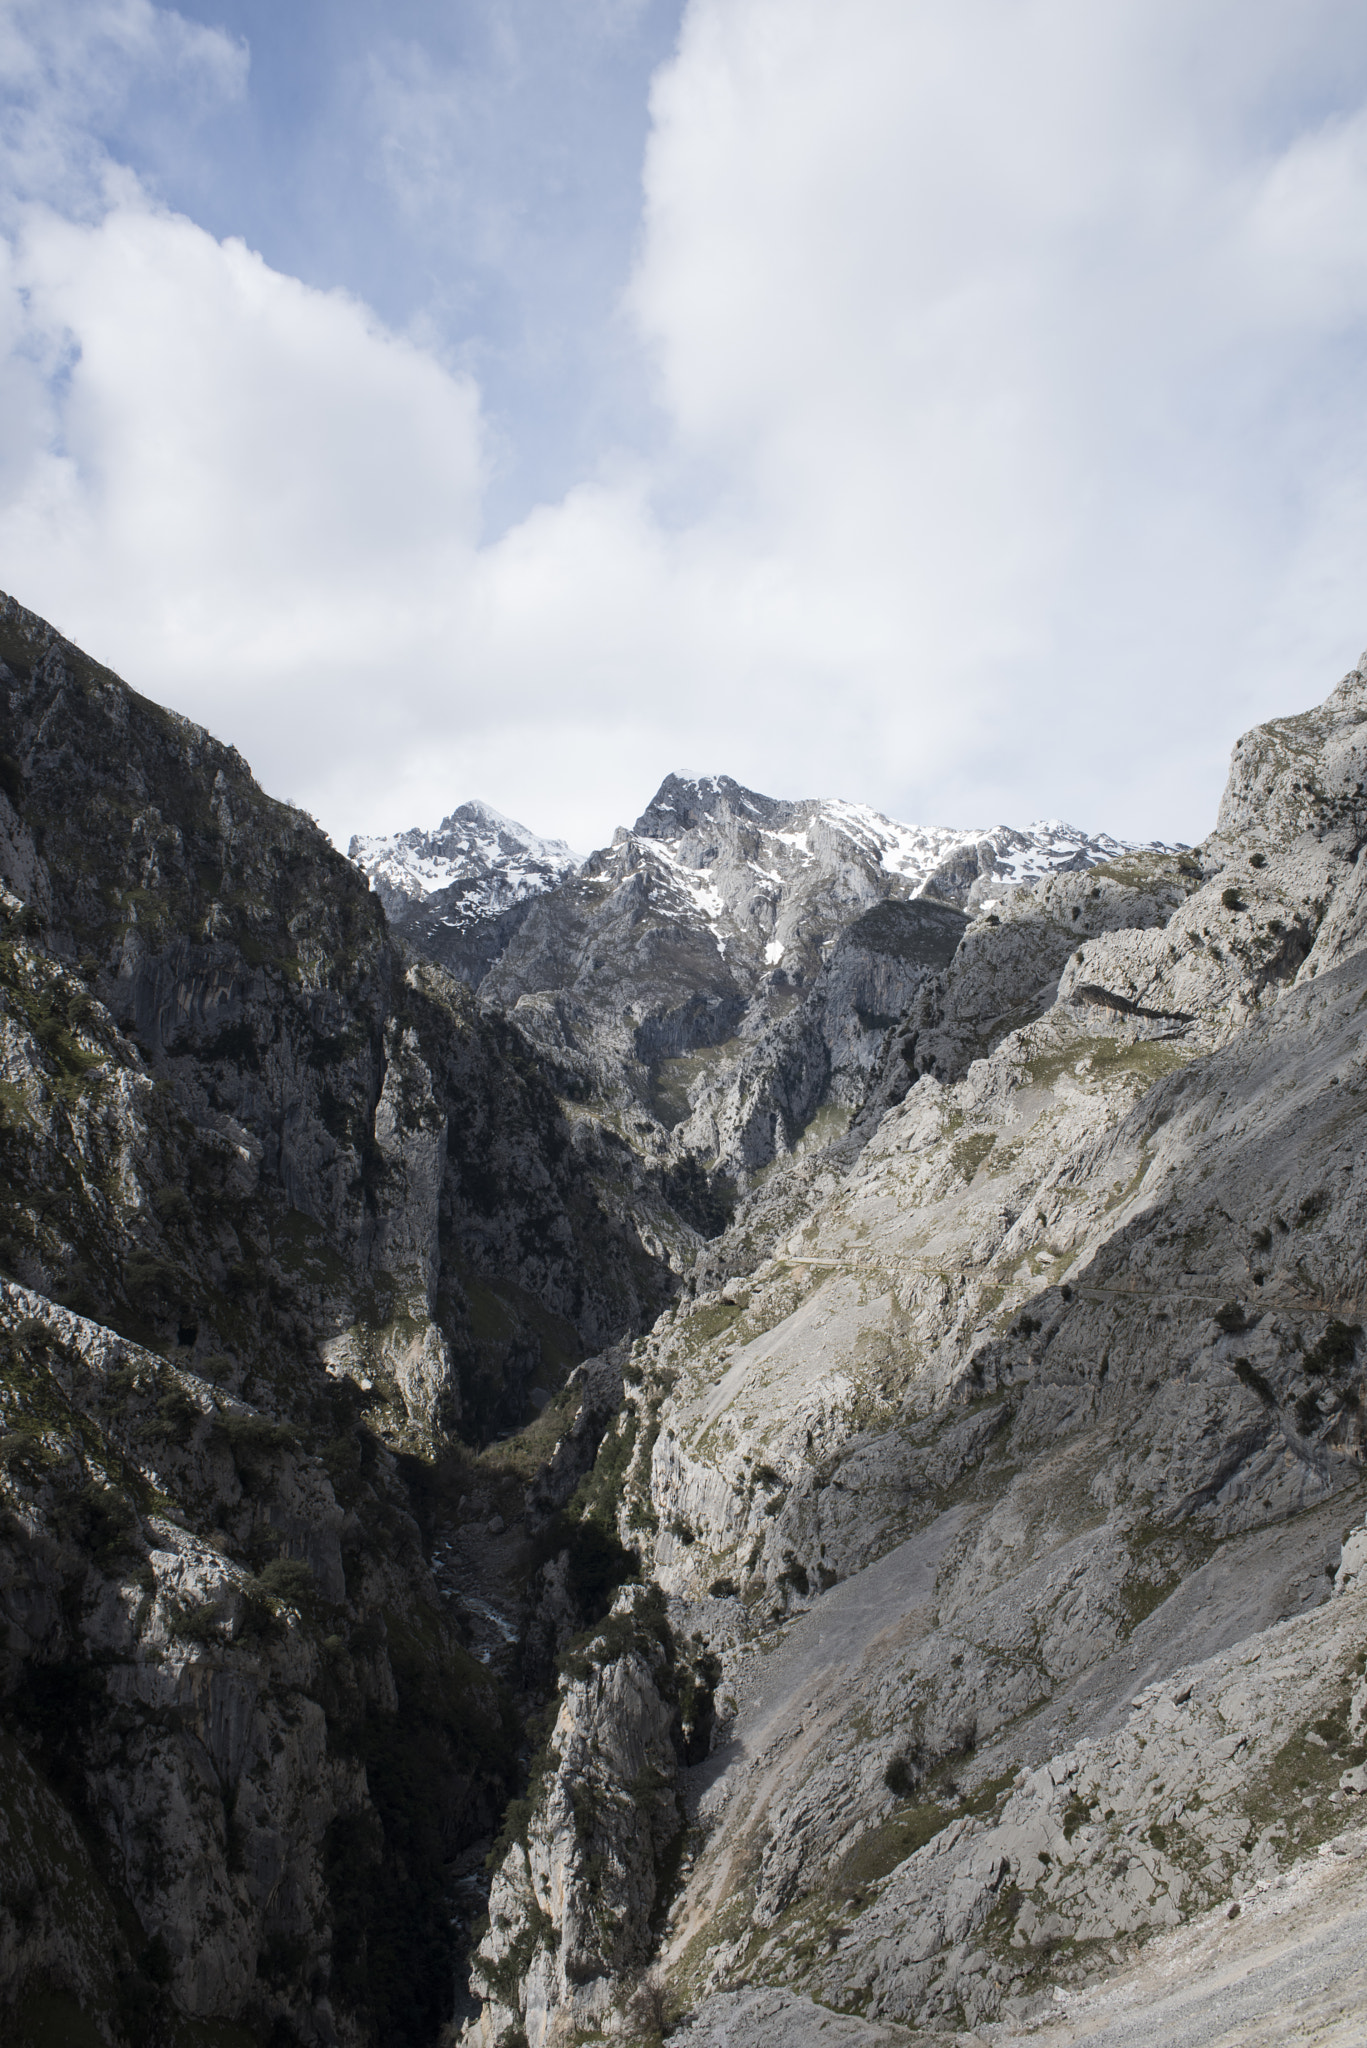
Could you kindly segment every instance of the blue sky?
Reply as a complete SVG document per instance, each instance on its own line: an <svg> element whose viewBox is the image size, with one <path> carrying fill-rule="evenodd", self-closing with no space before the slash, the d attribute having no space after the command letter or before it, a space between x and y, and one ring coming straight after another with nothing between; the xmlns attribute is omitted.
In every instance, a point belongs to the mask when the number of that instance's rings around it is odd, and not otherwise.
<svg viewBox="0 0 1367 2048"><path fill-rule="evenodd" d="M270 787L309 805L335 836L429 822L472 794L582 847L603 841L671 769L728 772L778 794L843 794L920 823L985 824L1051 815L1134 836L1198 837L1212 822L1231 741L1251 721L1322 697L1367 639L1367 15L1344 0L623 0L471 0L469 5L103 0L0 1L0 582L146 689L234 741Z"/></svg>
<svg viewBox="0 0 1367 2048"><path fill-rule="evenodd" d="M648 128L648 83L677 37L680 0L473 0L459 6L400 0L382 6L346 0L183 6L181 13L249 47L249 90L160 150L135 118L115 143L173 205L219 236L241 235L273 266L322 288L343 283L398 329L417 327L450 359L478 377L495 449L485 523L495 533L539 500L559 496L591 467L603 442L648 437L652 424L646 378L617 312L640 230L640 175Z"/></svg>
<svg viewBox="0 0 1367 2048"><path fill-rule="evenodd" d="M220 238L241 237L273 267L321 289L344 285L399 331L419 331L432 348L479 378L493 448L485 521L493 531L582 477L604 441L649 436L652 422L646 378L617 312L640 230L640 175L648 128L648 82L677 37L681 0L469 0L459 7L422 0L289 0L202 0L176 10L243 57L241 89L224 90L175 68L129 62L87 130L157 198Z"/></svg>

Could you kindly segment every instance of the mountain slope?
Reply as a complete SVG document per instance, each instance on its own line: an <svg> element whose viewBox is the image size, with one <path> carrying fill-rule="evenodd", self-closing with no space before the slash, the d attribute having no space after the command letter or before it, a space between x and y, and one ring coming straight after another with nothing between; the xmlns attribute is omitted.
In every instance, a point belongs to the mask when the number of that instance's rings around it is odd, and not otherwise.
<svg viewBox="0 0 1367 2048"><path fill-rule="evenodd" d="M623 1405L580 1501L640 1549L648 1589L619 1594L614 1622L564 1652L559 1700L533 1805L496 1878L480 1965L488 2002L475 2039L523 2025L534 2048L653 2009L692 2010L691 2038L766 2039L761 2016L845 2013L850 2042L887 2042L890 2029L1035 2024L1063 1990L1121 1967L1125 1945L1240 1897L1337 1834L1367 1778L1367 1597L1342 1536L1363 1514L1365 1369L1362 1003L1367 1002L1367 665L1313 712L1259 729L1237 747L1216 833L1190 854L1139 854L1053 880L975 921L893 1035L881 1110L859 1142L775 1167L696 1266L686 1297L634 1349ZM657 1697L680 1711L681 1879L664 1862L614 1891L627 1784L610 1773L591 1827L573 1826L574 1756L629 1757ZM688 1673L662 1668L650 1643L661 1596L674 1644L690 1644ZM695 1763L686 1729L711 1719L710 1759Z"/></svg>
<svg viewBox="0 0 1367 2048"><path fill-rule="evenodd" d="M0 602L0 1457L0 1710L11 1771L1 1813L6 1888L0 1911L0 1994L22 2042L60 2024L88 2040L383 2042L432 2037L449 2014L459 1857L487 1838L515 1778L510 1696L478 1658L484 1623L432 1576L434 1529L472 1483L473 1442L530 1416L585 1354L637 1328L669 1297L669 1270L648 1246L650 1190L626 1216L594 1133L574 1133L519 1038L437 968L403 960L376 897L306 817L264 796L235 752L134 692L8 598Z"/></svg>
<svg viewBox="0 0 1367 2048"><path fill-rule="evenodd" d="M435 2048L461 2019L478 2048L682 2034L699 2048L834 2036L857 2048L991 2031L1060 2041L1113 1994L1119 2044L1154 1942L1208 1971L1192 2025L1224 2024L1213 2000L1270 1897L1338 1896L1305 1876L1319 1848L1351 1855L1367 1773L1363 1004L1367 1003L1367 662L1314 711L1260 728L1238 744L1216 831L1195 850L1139 849L1087 867L1076 847L1030 889L954 904L915 891L853 827L791 811L726 782L667 784L639 830L531 905L506 959L528 978L505 1012L395 942L380 900L303 816L265 797L231 749L142 699L8 599L0 607L0 1699L0 2007L7 2041ZM1299 1967L1338 1996L1356 1967L1330 1930ZM729 1218L702 1163L726 1159L744 1185ZM734 1044L710 1040L709 996L739 1002ZM1263 2005L1258 2039L1289 2042L1303 2016ZM459 2002L468 1940L480 2011ZM772 835L776 896L756 900Z"/></svg>

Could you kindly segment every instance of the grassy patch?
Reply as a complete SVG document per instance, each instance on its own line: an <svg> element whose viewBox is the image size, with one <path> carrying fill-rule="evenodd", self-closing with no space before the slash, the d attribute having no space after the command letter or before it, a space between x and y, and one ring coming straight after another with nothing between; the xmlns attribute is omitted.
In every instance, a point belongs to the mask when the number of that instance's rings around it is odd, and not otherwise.
<svg viewBox="0 0 1367 2048"><path fill-rule="evenodd" d="M952 1149L951 1156L955 1167L966 1183L971 1183L978 1170L991 1152L996 1142L995 1135L990 1133L975 1133L957 1143Z"/></svg>
<svg viewBox="0 0 1367 2048"><path fill-rule="evenodd" d="M689 1352L695 1352L730 1329L742 1312L738 1305L723 1302L694 1312L684 1323L682 1333L684 1343Z"/></svg>
<svg viewBox="0 0 1367 2048"><path fill-rule="evenodd" d="M1193 1049L1169 1040L1134 1040L1106 1035L1081 1037L1062 1050L1040 1055L1026 1063L1031 1087L1050 1090L1064 1074L1074 1074L1079 1081L1136 1080L1145 1089L1194 1057ZM1085 1059L1089 1063L1084 1074L1076 1075L1076 1070Z"/></svg>
<svg viewBox="0 0 1367 2048"><path fill-rule="evenodd" d="M876 1883L931 1840L957 1817L955 1809L931 1801L906 1807L865 1833L843 1859L838 1869L838 1881L851 1891Z"/></svg>
<svg viewBox="0 0 1367 2048"><path fill-rule="evenodd" d="M847 1105L828 1103L821 1106L803 1128L793 1148L794 1155L803 1157L820 1150L844 1137L853 1121L853 1112Z"/></svg>
<svg viewBox="0 0 1367 2048"><path fill-rule="evenodd" d="M329 1241L323 1227L301 1211L292 1209L274 1222L271 1230L272 1252L284 1272L319 1285L346 1287L349 1277L348 1266Z"/></svg>
<svg viewBox="0 0 1367 2048"><path fill-rule="evenodd" d="M1330 1805L1328 1795L1337 1788L1340 1774L1350 1762L1363 1760L1361 1750L1347 1748L1342 1713L1330 1713L1295 1733L1269 1758L1262 1770L1250 1769L1243 1805L1249 1828L1244 1847L1249 1849L1268 1826L1285 1829L1283 1853L1290 1859L1309 1853L1343 1827L1343 1811ZM1346 1690L1339 1695L1338 1704L1346 1707Z"/></svg>
<svg viewBox="0 0 1367 2048"><path fill-rule="evenodd" d="M572 1426L578 1414L582 1397L577 1386L566 1386L558 1391L530 1424L510 1436L491 1443L478 1453L478 1465L497 1474L511 1473L526 1484L551 1457L557 1445Z"/></svg>
<svg viewBox="0 0 1367 2048"><path fill-rule="evenodd" d="M1156 1581L1131 1582L1123 1587L1120 1595L1129 1631L1137 1627L1163 1604L1182 1582L1182 1573L1175 1572Z"/></svg>
<svg viewBox="0 0 1367 2048"><path fill-rule="evenodd" d="M740 1040L732 1039L721 1044L659 1061L651 1070L651 1091L650 1106L658 1121L669 1129L686 1120L691 1110L689 1093L699 1080L714 1071L723 1061L736 1057L740 1050Z"/></svg>

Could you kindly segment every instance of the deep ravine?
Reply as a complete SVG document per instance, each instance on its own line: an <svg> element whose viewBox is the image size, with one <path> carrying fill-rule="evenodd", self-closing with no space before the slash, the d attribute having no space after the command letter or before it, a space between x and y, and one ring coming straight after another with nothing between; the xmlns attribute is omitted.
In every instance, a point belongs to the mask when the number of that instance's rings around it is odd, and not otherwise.
<svg viewBox="0 0 1367 2048"><path fill-rule="evenodd" d="M1367 1774L1367 1535L1363 1528L1363 1005L1367 1003L1367 675L1239 741L1217 827L1199 847L1135 849L973 901L912 900L857 877L786 1000L712 1067L703 989L660 907L718 841L742 858L746 791L709 784L707 817L654 817L613 859L539 890L479 990L395 935L364 876L208 734L152 704L5 599L0 750L0 2027L19 2044L537 2048L679 2036L692 2046L1062 2038L1088 2012L1121 2043L1161 1945L1238 1974L1257 2035L1263 1903L1285 1895L1305 1957L1335 1955L1342 1890L1305 1874L1354 1857ZM615 946L641 937L621 1005L554 965L575 919Z"/></svg>

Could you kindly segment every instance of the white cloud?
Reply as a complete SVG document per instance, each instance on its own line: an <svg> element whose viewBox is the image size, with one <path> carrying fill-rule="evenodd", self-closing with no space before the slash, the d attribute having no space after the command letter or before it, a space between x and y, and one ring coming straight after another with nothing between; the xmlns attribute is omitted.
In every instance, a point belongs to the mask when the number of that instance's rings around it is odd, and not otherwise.
<svg viewBox="0 0 1367 2048"><path fill-rule="evenodd" d="M965 794L976 778L1004 780L991 732L1066 805L1074 775L1094 806L1106 795L1078 760L1078 724L1123 744L1145 799L1176 829L1168 788L1201 819L1199 791L1163 758L1173 743L1153 719L1171 717L1199 747L1223 746L1273 688L1308 694L1364 591L1350 582L1327 619L1285 586L1289 556L1324 498L1364 537L1357 370L1321 360L1362 307L1363 172L1353 114L1270 145L1264 128L1269 94L1317 46L1355 44L1360 93L1362 36L1346 7L1117 5L989 4L907 8L891 0L852 0L836 19L814 0L697 1L676 64L657 83L645 250L633 301L658 351L665 394L686 441L742 484L751 547L760 534L840 616L884 622L887 656L850 664L905 776L918 727ZM1307 668L1232 689L1220 654L1275 629L1280 604L1301 612L1291 636ZM937 717L944 691L955 696L956 736ZM896 696L910 685L916 716L898 720ZM1135 719L1114 698L1144 686Z"/></svg>
<svg viewBox="0 0 1367 2048"><path fill-rule="evenodd" d="M0 513L0 550L15 591L185 708L262 744L278 773L279 753L267 737L277 721L303 730L352 707L347 692L368 673L382 702L393 670L402 672L436 617L447 623L476 541L481 474L477 395L470 384L379 324L344 293L320 293L272 270L238 242L219 243L189 221L155 211L132 190L93 227L34 212L12 254L6 312L29 357L68 360L49 402L57 416ZM364 752L364 734L343 721L321 735L320 753L349 744Z"/></svg>
<svg viewBox="0 0 1367 2048"><path fill-rule="evenodd" d="M676 59L656 79L640 261L626 303L658 370L661 447L604 453L595 475L491 544L478 537L486 442L476 386L342 294L311 291L102 170L105 211L27 207L0 274L1 580L144 686L240 744L266 781L314 805L337 835L432 818L472 793L576 844L599 842L679 762L725 770L779 793L844 793L932 823L1055 813L1118 831L1198 834L1211 821L1229 742L1253 718L1318 697L1366 636L1367 25L1347 0L1114 0L927 0L692 0ZM428 206L443 163L440 94L414 144Z"/></svg>

